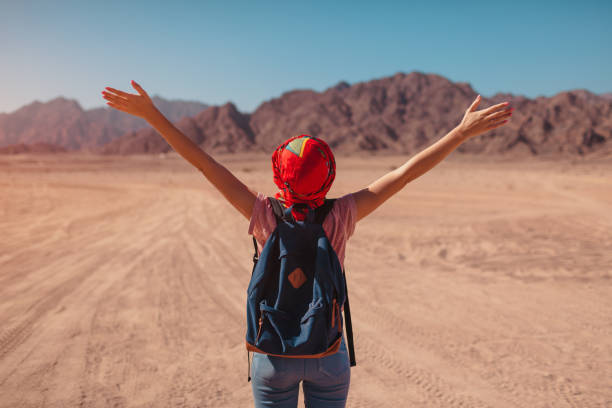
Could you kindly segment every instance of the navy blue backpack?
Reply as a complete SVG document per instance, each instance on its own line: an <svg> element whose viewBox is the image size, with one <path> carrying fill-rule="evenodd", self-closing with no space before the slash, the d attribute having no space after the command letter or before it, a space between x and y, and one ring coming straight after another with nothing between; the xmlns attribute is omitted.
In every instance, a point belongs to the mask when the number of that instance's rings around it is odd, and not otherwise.
<svg viewBox="0 0 612 408"><path fill-rule="evenodd" d="M337 256L322 227L323 221L333 206L335 200L328 200L315 210L306 209L307 215L305 221L296 221L291 213L292 207L285 209L276 199L269 197L278 224L267 240L259 256L256 241L253 237L255 249L253 272L247 292L247 328L246 339L247 355L249 351L290 358L319 358L339 351L343 329L342 309L346 317L347 339L351 367L356 365L345 275ZM249 378L250 382L250 363L249 359Z"/></svg>

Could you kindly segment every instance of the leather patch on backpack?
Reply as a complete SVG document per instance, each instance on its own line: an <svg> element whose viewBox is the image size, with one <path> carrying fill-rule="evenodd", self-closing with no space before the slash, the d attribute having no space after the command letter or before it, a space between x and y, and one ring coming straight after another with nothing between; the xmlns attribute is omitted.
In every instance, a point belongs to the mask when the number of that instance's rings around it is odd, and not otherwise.
<svg viewBox="0 0 612 408"><path fill-rule="evenodd" d="M302 269L298 267L292 272L288 275L288 279L293 287L297 289L304 284L307 280L307 278Z"/></svg>

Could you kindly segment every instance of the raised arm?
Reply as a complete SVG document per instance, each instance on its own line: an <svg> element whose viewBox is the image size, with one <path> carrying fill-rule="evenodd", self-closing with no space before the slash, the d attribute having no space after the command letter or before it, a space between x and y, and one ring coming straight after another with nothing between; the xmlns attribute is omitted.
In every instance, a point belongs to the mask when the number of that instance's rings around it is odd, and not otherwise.
<svg viewBox="0 0 612 408"><path fill-rule="evenodd" d="M406 184L422 175L434 167L461 144L470 138L504 125L512 114L513 109L509 108L507 102L498 104L482 110L476 111L481 99L480 94L466 111L461 123L442 138L432 145L414 156L401 166L378 179L365 188L353 194L356 202L358 221L369 214L388 199L403 188Z"/></svg>
<svg viewBox="0 0 612 408"><path fill-rule="evenodd" d="M132 85L139 94L132 94L108 87L102 93L109 106L124 112L143 118L164 137L174 150L203 173L204 175L240 213L250 220L256 194L231 173L227 168L217 162L180 131L159 112L146 92L136 82L132 81Z"/></svg>

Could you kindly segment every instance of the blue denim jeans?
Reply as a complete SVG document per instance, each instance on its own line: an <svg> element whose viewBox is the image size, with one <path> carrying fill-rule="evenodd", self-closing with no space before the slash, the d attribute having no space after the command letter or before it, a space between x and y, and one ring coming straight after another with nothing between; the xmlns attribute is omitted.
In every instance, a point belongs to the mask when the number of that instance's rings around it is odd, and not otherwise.
<svg viewBox="0 0 612 408"><path fill-rule="evenodd" d="M251 376L255 407L296 408L298 403L299 385L303 381L304 401L307 408L325 408L345 407L350 381L350 366L348 352L343 338L338 352L322 358L289 358L279 357L258 353L253 353Z"/></svg>

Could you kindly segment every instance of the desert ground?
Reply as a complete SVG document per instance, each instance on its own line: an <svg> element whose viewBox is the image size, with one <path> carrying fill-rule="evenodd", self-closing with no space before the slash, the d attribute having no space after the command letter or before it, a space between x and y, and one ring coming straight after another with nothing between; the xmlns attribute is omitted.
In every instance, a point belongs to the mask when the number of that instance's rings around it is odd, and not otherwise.
<svg viewBox="0 0 612 408"><path fill-rule="evenodd" d="M352 368L348 407L612 407L612 159L510 159L454 155L407 187L360 223L348 243L346 265L355 336L357 366ZM252 407L245 346L246 291L252 267L252 241L247 234L248 222L208 182L203 175L177 155L119 157L75 154L5 156L0 158L0 407ZM335 197L358 190L409 158L365 155L337 158L338 175L329 196ZM268 194L275 193L268 156L256 155L218 156L248 186Z"/></svg>

